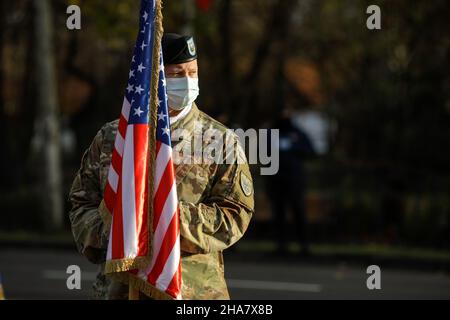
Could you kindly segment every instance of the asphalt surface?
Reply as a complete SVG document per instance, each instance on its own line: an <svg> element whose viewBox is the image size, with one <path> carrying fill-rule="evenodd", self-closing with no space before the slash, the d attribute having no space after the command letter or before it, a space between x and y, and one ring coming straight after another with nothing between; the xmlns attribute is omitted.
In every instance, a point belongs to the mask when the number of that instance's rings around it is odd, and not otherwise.
<svg viewBox="0 0 450 320"><path fill-rule="evenodd" d="M366 283L368 276L365 265L348 265L341 263L317 264L298 261L286 261L271 258L255 261L241 260L235 257L225 259L227 281L232 299L254 299L258 300L277 299L415 299L450 299L450 275L438 272L431 272L394 269L385 269L381 264L381 290L368 290ZM57 300L76 299L90 299L91 285L96 273L96 266L91 264L78 254L70 251L60 250L14 249L0 249L0 271L3 276L3 286L7 299L53 299ZM66 271L69 265L78 265L81 270L81 290L68 290L66 283L68 275Z"/></svg>

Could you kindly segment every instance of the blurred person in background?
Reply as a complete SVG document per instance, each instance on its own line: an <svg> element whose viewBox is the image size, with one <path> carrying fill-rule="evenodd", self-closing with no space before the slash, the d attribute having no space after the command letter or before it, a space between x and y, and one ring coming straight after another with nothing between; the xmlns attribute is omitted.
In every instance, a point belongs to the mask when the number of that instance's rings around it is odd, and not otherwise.
<svg viewBox="0 0 450 320"><path fill-rule="evenodd" d="M287 211L291 208L296 226L296 236L301 246L300 255L305 256L310 255L307 232L307 223L305 205L305 196L306 182L303 164L304 160L311 157L315 154L310 138L299 128L294 125L292 110L286 108L275 123L274 128L279 129L279 170L277 174L269 177L267 188L272 207L272 213L274 217L276 229L275 240L277 243L277 253L285 256L288 252L287 242L288 238L287 222Z"/></svg>

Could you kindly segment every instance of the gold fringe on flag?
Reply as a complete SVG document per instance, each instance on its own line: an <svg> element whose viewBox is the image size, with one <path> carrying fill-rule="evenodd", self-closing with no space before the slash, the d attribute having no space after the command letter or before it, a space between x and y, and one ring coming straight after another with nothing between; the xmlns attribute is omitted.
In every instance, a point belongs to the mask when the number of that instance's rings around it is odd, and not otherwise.
<svg viewBox="0 0 450 320"><path fill-rule="evenodd" d="M151 253L151 247L150 250L150 255L141 257L112 260L106 261L104 270L105 274L119 273L129 271L127 270L143 269L147 268L151 261L152 256ZM98 209L99 213L104 224L111 227L112 219L112 215L106 206L104 201L102 201Z"/></svg>
<svg viewBox="0 0 450 320"><path fill-rule="evenodd" d="M122 273L118 273L110 275L111 278L124 284L128 285L130 292L134 291L141 292L151 299L156 300L176 300L176 299L164 292L158 289L149 283L145 280L127 272ZM130 300L139 300L139 294L134 293L130 296L136 296Z"/></svg>

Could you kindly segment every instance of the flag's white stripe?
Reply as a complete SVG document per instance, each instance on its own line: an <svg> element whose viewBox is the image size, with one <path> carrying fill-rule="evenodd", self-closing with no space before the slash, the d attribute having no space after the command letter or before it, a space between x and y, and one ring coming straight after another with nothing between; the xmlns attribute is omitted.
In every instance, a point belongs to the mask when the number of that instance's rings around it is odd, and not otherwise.
<svg viewBox="0 0 450 320"><path fill-rule="evenodd" d="M166 291L174 276L178 269L180 261L180 246L179 237L178 237L167 260L163 270L161 274L158 278L156 282L156 287L163 291Z"/></svg>
<svg viewBox="0 0 450 320"><path fill-rule="evenodd" d="M125 142L124 139L120 133L121 132L117 132L116 138L115 141L115 148L118 153L122 158L123 156L124 146Z"/></svg>
<svg viewBox="0 0 450 320"><path fill-rule="evenodd" d="M177 205L176 183L173 183L171 190L166 200L163 210L153 237L153 254L152 261L148 268L146 273L149 274L153 267L156 262L156 258L158 257L162 242L172 219L175 213L176 213Z"/></svg>
<svg viewBox="0 0 450 320"><path fill-rule="evenodd" d="M125 258L132 258L136 257L138 248L136 230L136 217L135 194L135 185L134 162L134 126L130 124L127 128L126 138L124 151L122 175L122 213L124 248L124 252Z"/></svg>
<svg viewBox="0 0 450 320"><path fill-rule="evenodd" d="M165 203L155 231L155 237L160 241L155 241L155 250L157 247L158 253L160 248L162 241L173 218L176 213L177 207L177 196L176 183L174 182L172 186L171 190L168 195Z"/></svg>
<svg viewBox="0 0 450 320"><path fill-rule="evenodd" d="M131 109L131 105L129 101L128 101L126 97L125 96L122 108L122 112L121 110L123 116L126 120L128 123L130 111Z"/></svg>
<svg viewBox="0 0 450 320"><path fill-rule="evenodd" d="M111 187L116 194L117 192L119 177L117 173L113 167L114 166L110 166L109 172L108 175L108 181Z"/></svg>
<svg viewBox="0 0 450 320"><path fill-rule="evenodd" d="M159 186L160 183L168 163L172 155L172 149L167 145L163 143L162 143L159 151L155 161L156 162L155 179L154 177L155 186Z"/></svg>

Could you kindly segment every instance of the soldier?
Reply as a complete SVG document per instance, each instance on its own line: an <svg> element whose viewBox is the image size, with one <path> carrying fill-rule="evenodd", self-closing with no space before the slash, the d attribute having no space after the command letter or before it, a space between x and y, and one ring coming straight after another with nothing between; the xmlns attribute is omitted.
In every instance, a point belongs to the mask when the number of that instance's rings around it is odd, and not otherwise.
<svg viewBox="0 0 450 320"><path fill-rule="evenodd" d="M254 210L254 199L252 179L245 156L236 136L232 134L231 139L237 149L238 157L227 163L198 163L198 161L185 161L175 166L180 213L182 272L182 295L184 299L230 299L224 276L224 264L222 252L238 241L246 231ZM81 167L75 178L69 197L72 204L70 218L74 238L79 251L93 263L99 264L100 272L94 284L94 297L101 299L128 299L128 287L105 277L103 273L110 227L101 219L102 213L99 209L107 179L116 133L118 129L118 120L105 125L97 134L82 160ZM172 34L165 34L162 42L172 131L182 129L191 136L173 142L173 149L190 142L196 128L213 129L224 134L227 128L199 110L194 102L199 94L197 56L196 46L193 38ZM210 141L203 141L204 145Z"/></svg>
<svg viewBox="0 0 450 320"><path fill-rule="evenodd" d="M307 233L307 225L305 205L305 199L306 179L303 167L303 161L311 157L315 154L311 141L307 134L295 126L292 121L291 110L284 110L280 118L275 125L279 130L280 171L275 175L268 178L268 193L271 200L273 214L275 215L275 223L277 232L274 239L278 242L278 248L277 253L283 255L287 255L287 224L286 215L288 209L292 209L297 229L297 235L301 248L300 254L304 256L309 255L309 247Z"/></svg>

